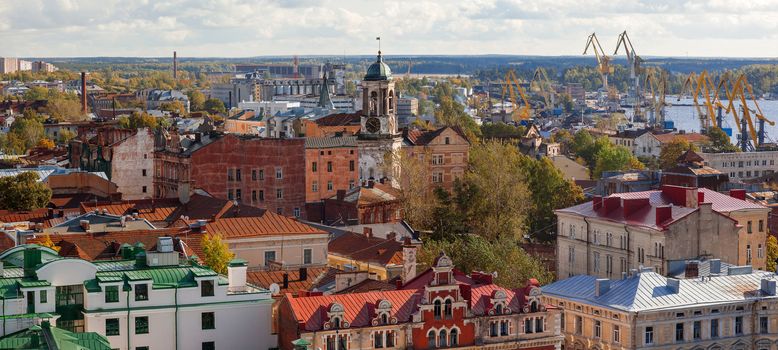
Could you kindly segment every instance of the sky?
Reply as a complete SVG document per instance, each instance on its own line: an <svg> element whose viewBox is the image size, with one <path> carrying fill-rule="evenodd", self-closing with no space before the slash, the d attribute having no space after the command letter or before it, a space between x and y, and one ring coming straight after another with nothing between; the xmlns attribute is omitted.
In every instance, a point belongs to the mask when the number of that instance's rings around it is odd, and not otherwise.
<svg viewBox="0 0 778 350"><path fill-rule="evenodd" d="M0 57L170 56L175 49L180 57L242 57L272 55L373 55L377 49L376 37L381 36L383 53L391 55L476 54L556 55L582 55L588 34L595 32L606 52L612 55L619 34L626 29L639 56L778 57L778 0L472 0L466 1L446 0L127 0L0 0Z"/></svg>

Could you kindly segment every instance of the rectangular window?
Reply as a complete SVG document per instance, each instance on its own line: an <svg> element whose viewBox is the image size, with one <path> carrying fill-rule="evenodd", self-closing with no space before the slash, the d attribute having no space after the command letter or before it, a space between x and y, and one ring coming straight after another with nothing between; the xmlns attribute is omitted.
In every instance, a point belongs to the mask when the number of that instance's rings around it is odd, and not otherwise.
<svg viewBox="0 0 778 350"><path fill-rule="evenodd" d="M143 301L148 300L148 285L146 284L139 284L135 285L135 300L138 301Z"/></svg>
<svg viewBox="0 0 778 350"><path fill-rule="evenodd" d="M117 286L106 286L105 289L105 294L104 298L106 303L114 303L119 301L119 287Z"/></svg>
<svg viewBox="0 0 778 350"><path fill-rule="evenodd" d="M312 262L312 249L309 248L305 248L303 252L303 264L311 264Z"/></svg>
<svg viewBox="0 0 778 350"><path fill-rule="evenodd" d="M758 226L759 232L764 232L764 221L760 219L758 223Z"/></svg>
<svg viewBox="0 0 778 350"><path fill-rule="evenodd" d="M276 189L276 198L278 199L282 199L283 197L283 189Z"/></svg>
<svg viewBox="0 0 778 350"><path fill-rule="evenodd" d="M147 186L142 186L142 191L143 193L147 193Z"/></svg>
<svg viewBox="0 0 778 350"><path fill-rule="evenodd" d="M215 329L215 316L214 312L205 312L201 314L201 322L202 328L200 328L204 330L211 329Z"/></svg>
<svg viewBox="0 0 778 350"><path fill-rule="evenodd" d="M332 181L328 181L327 186L327 191L332 191L334 187Z"/></svg>
<svg viewBox="0 0 778 350"><path fill-rule="evenodd" d="M350 160L349 163L349 171L355 171L355 164L354 160Z"/></svg>
<svg viewBox="0 0 778 350"><path fill-rule="evenodd" d="M314 181L313 180L312 187L312 192L318 192L318 182Z"/></svg>
<svg viewBox="0 0 778 350"><path fill-rule="evenodd" d="M295 218L300 218L301 214L300 208L295 207L294 209L293 207L293 214Z"/></svg>
<svg viewBox="0 0 778 350"><path fill-rule="evenodd" d="M693 324L693 336L694 340L700 340L701 338L701 321L695 321Z"/></svg>
<svg viewBox="0 0 778 350"><path fill-rule="evenodd" d="M257 199L257 192L256 190L252 190L252 194L251 197L252 201L256 201Z"/></svg>
<svg viewBox="0 0 778 350"><path fill-rule="evenodd" d="M259 173L258 179L259 177L259 180L264 180L264 171L265 170L261 169L257 172Z"/></svg>
<svg viewBox="0 0 778 350"><path fill-rule="evenodd" d="M317 162L312 162L312 172L317 172Z"/></svg>
<svg viewBox="0 0 778 350"><path fill-rule="evenodd" d="M575 323L575 330L576 334L581 335L582 333L583 324L583 320L581 316L576 316Z"/></svg>
<svg viewBox="0 0 778 350"><path fill-rule="evenodd" d="M149 332L149 324L147 315L142 317L135 317L135 334L148 334Z"/></svg>
<svg viewBox="0 0 778 350"><path fill-rule="evenodd" d="M712 319L710 322L710 334L711 338L717 338L719 335L719 320L717 319Z"/></svg>
<svg viewBox="0 0 778 350"><path fill-rule="evenodd" d="M737 316L735 319L734 327L734 331L735 335L742 335L743 333L743 317L741 316Z"/></svg>
<svg viewBox="0 0 778 350"><path fill-rule="evenodd" d="M276 252L274 251L265 251L264 254L264 264L266 267L270 265L270 262L275 261L276 257Z"/></svg>
<svg viewBox="0 0 778 350"><path fill-rule="evenodd" d="M115 336L120 335L120 330L119 319L114 318L112 319L106 319L105 322L105 328L106 336Z"/></svg>
<svg viewBox="0 0 778 350"><path fill-rule="evenodd" d="M234 198L233 191L232 189L228 189L228 195L227 193L228 200L233 200Z"/></svg>
<svg viewBox="0 0 778 350"><path fill-rule="evenodd" d="M207 297L214 296L214 284L212 280L204 280L200 282L201 288L201 297Z"/></svg>
<svg viewBox="0 0 778 350"><path fill-rule="evenodd" d="M645 328L644 339L644 344L647 345L652 345L654 342L654 338L653 327L649 327L651 326Z"/></svg>
<svg viewBox="0 0 778 350"><path fill-rule="evenodd" d="M752 221L748 221L747 224L747 233L752 233Z"/></svg>
<svg viewBox="0 0 778 350"><path fill-rule="evenodd" d="M145 177L147 176L147 171L146 169L142 169L142 176Z"/></svg>
<svg viewBox="0 0 778 350"><path fill-rule="evenodd" d="M682 323L676 323L675 332L675 338L676 342L682 342L684 339L684 324Z"/></svg>
<svg viewBox="0 0 778 350"><path fill-rule="evenodd" d="M47 302L47 290L42 290L40 291L39 292L39 300L41 304L46 304Z"/></svg>
<svg viewBox="0 0 778 350"><path fill-rule="evenodd" d="M601 325L601 321L597 320L595 320L594 323L594 327L593 331L595 339L596 338L600 338L601 336L601 330L602 326Z"/></svg>
<svg viewBox="0 0 778 350"><path fill-rule="evenodd" d="M283 177L283 171L281 167L277 167L275 170L276 175L276 179L282 179Z"/></svg>
<svg viewBox="0 0 778 350"><path fill-rule="evenodd" d="M242 192L241 189L236 189L235 192L235 196L236 200L241 200L242 196Z"/></svg>
<svg viewBox="0 0 778 350"><path fill-rule="evenodd" d="M203 350L214 350L216 349L214 341L209 341L207 342L203 342L201 348Z"/></svg>
<svg viewBox="0 0 778 350"><path fill-rule="evenodd" d="M227 169L227 180L230 181L234 181L233 169L229 168L231 169Z"/></svg>
<svg viewBox="0 0 778 350"><path fill-rule="evenodd" d="M613 332L613 342L618 343L620 342L620 326L618 325L614 325Z"/></svg>
<svg viewBox="0 0 778 350"><path fill-rule="evenodd" d="M765 334L769 333L769 320L767 316L761 316L759 321L760 323L760 332L761 334Z"/></svg>
<svg viewBox="0 0 778 350"><path fill-rule="evenodd" d="M264 199L264 192L263 190L259 190L259 199L260 201L264 201L265 197Z"/></svg>
<svg viewBox="0 0 778 350"><path fill-rule="evenodd" d="M257 180L257 173L256 169L252 169L252 180L255 181Z"/></svg>
<svg viewBox="0 0 778 350"><path fill-rule="evenodd" d="M328 161L327 164L327 172L332 172L333 170L332 162L330 161Z"/></svg>
<svg viewBox="0 0 778 350"><path fill-rule="evenodd" d="M240 181L242 180L241 177L241 169L236 169L235 171L236 177L236 181Z"/></svg>

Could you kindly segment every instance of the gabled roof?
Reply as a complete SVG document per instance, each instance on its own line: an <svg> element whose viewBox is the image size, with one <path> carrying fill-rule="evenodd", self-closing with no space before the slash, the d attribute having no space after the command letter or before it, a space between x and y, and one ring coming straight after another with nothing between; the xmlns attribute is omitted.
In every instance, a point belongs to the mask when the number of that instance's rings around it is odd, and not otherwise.
<svg viewBox="0 0 778 350"><path fill-rule="evenodd" d="M719 276L704 280L698 279L681 279L677 293L667 286L668 278L654 272L641 272L629 278L611 281L609 290L599 296L595 296L595 282L598 277L586 275L577 275L542 287L544 294L587 303L593 305L609 307L615 309L633 312L716 304L724 304L762 297L767 297L760 292L762 279L766 278L775 281L775 275L761 271L748 274Z"/></svg>
<svg viewBox="0 0 778 350"><path fill-rule="evenodd" d="M450 129L454 131L461 137L466 141L470 142L469 141L462 130L456 126L451 127L449 126L445 126L434 130L428 131L424 131L417 129L408 129L404 130L404 139L408 144L413 145L419 146L426 145L442 134L445 130Z"/></svg>
<svg viewBox="0 0 778 350"><path fill-rule="evenodd" d="M326 282L325 278L329 273L333 273L338 270L324 266L319 267L311 267L307 268L307 277L304 281L300 279L300 270L254 271L247 271L247 280L253 284L269 290L271 284L277 284L281 289L280 294L290 293L297 296L300 291L311 291L315 289L320 289L322 282ZM283 289L283 275L288 273L288 288Z"/></svg>
<svg viewBox="0 0 778 350"><path fill-rule="evenodd" d="M388 300L391 304L390 317L396 317L399 324L411 321L412 313L416 311L421 295L417 290L395 290L387 291L303 297L287 297L296 319L303 322L302 329L309 331L317 331L322 329L323 325L327 320L327 314L330 306L336 303L344 306L344 321L349 322L351 328L370 326L371 320L376 317L375 312L377 304L380 300Z"/></svg>
<svg viewBox="0 0 778 350"><path fill-rule="evenodd" d="M681 138L686 140L691 143L697 143L708 142L709 140L708 136L697 133L685 133L681 134L673 133L663 133L661 134L651 134L661 143L668 143L672 141L676 138Z"/></svg>
<svg viewBox="0 0 778 350"><path fill-rule="evenodd" d="M391 265L403 265L402 249L403 244L395 240L390 240L351 232L343 234L329 242L328 247L328 253L351 259L356 261L374 263L384 266Z"/></svg>
<svg viewBox="0 0 778 350"><path fill-rule="evenodd" d="M360 205L365 204L372 204L386 202L397 201L399 198L399 194L397 190L391 186L379 183L375 183L370 187L359 186L347 191L343 200L344 202L355 203ZM337 194L328 199L337 199Z"/></svg>
<svg viewBox="0 0 778 350"><path fill-rule="evenodd" d="M71 332L51 325L47 320L38 325L34 325L26 329L3 336L0 340L0 349L39 350L59 349L68 350L111 350L111 345L106 337L95 332Z"/></svg>
<svg viewBox="0 0 778 350"><path fill-rule="evenodd" d="M331 148L346 147L357 147L357 136L343 136L341 137L309 137L305 139L305 148L308 149Z"/></svg>
<svg viewBox="0 0 778 350"><path fill-rule="evenodd" d="M326 234L326 232L304 224L294 219L273 213L269 211L265 211L262 215L249 217L239 217L223 218L207 223L206 228L208 232L221 233L225 239L232 239L282 235L309 234Z"/></svg>

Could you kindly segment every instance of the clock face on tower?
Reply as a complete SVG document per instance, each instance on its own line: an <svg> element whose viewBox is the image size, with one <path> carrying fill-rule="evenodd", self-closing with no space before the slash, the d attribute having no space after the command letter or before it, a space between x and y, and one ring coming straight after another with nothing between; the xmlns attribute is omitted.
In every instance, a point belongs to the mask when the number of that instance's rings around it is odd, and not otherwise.
<svg viewBox="0 0 778 350"><path fill-rule="evenodd" d="M365 125L367 131L371 133L376 133L380 131L381 125L381 123L379 119L375 117L371 117L366 120Z"/></svg>

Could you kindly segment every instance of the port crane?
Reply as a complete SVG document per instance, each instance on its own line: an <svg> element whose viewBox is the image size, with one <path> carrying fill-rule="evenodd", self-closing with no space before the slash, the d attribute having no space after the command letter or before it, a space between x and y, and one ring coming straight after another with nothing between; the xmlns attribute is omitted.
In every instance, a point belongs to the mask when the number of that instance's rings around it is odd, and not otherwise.
<svg viewBox="0 0 778 350"><path fill-rule="evenodd" d="M628 94L634 99L633 103L634 115L636 117L642 117L640 95L641 92L640 87L640 76L642 73L642 69L641 65L644 60L636 54L635 50L626 30L618 36L617 42L617 46L614 52L614 55L618 55L619 49L623 47L630 67L630 78L634 85L629 89Z"/></svg>
<svg viewBox="0 0 778 350"><path fill-rule="evenodd" d="M532 89L533 84L537 89L544 99L544 110L547 112L552 111L556 106L556 99L555 92L552 85L550 80L547 75L546 71L541 67L539 67L534 70L533 77L530 83L530 89Z"/></svg>
<svg viewBox="0 0 778 350"><path fill-rule="evenodd" d="M587 41L583 55L586 55L591 46L597 60L598 65L598 69L600 73L603 83L603 88L607 95L609 91L608 80L608 74L613 73L613 69L610 65L610 57L606 55L595 33L591 33L588 37Z"/></svg>
<svg viewBox="0 0 778 350"><path fill-rule="evenodd" d="M751 85L744 74L741 74L734 84L728 98L729 99L728 112L732 112L736 117L736 108L733 101L739 99L742 116L740 129L741 138L737 143L743 151L758 149L763 147L765 143L765 135L764 124L776 125L775 123L765 117L757 101ZM748 107L747 101L750 98L753 102L755 110ZM758 124L758 129L754 127L754 118L752 118L752 112ZM749 135L751 139L748 140Z"/></svg>
<svg viewBox="0 0 778 350"><path fill-rule="evenodd" d="M658 71L658 79L655 75L657 71L646 71L644 86L651 92L650 116L649 121L652 124L664 127L665 117L665 107L669 105L666 101L667 85L667 74L663 71Z"/></svg>
<svg viewBox="0 0 778 350"><path fill-rule="evenodd" d="M691 94L700 122L701 133L705 133L713 126L718 126L715 114L712 105L710 97L711 93L714 90L710 87L713 85L706 70L703 70L699 75L694 72L691 72L684 82L681 91L677 99L680 101L681 96L688 90ZM702 95L705 99L704 103L700 103L699 96ZM706 107L707 111L704 111L702 106Z"/></svg>
<svg viewBox="0 0 778 350"><path fill-rule="evenodd" d="M530 120L532 112L531 114L532 109L525 92L520 83L513 70L509 70L506 74L504 83L502 87L502 99L504 100L505 96L508 95L513 109L512 114L512 119L515 121ZM523 103L523 106L519 106L517 98L517 93L519 94Z"/></svg>

